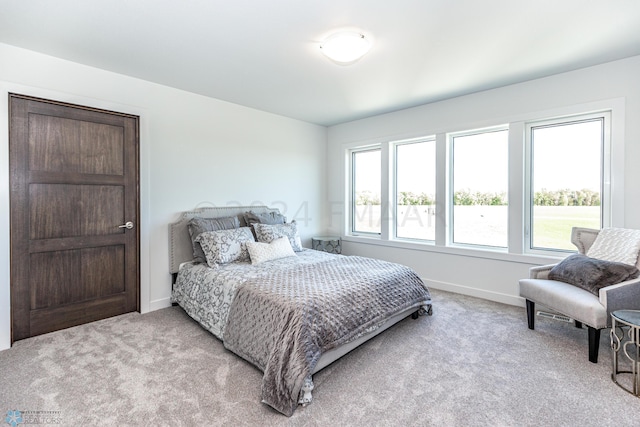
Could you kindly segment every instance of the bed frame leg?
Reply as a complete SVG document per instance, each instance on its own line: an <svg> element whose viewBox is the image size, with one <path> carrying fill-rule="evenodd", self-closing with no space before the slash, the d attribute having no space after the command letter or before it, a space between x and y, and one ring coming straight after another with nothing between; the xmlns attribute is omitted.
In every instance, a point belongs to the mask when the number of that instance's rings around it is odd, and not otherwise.
<svg viewBox="0 0 640 427"><path fill-rule="evenodd" d="M304 406L309 405L312 401L312 393L311 393L314 388L313 382L311 376L308 376L305 380L302 386L298 403Z"/></svg>
<svg viewBox="0 0 640 427"><path fill-rule="evenodd" d="M418 319L419 316L423 315L427 315L431 316L433 313L432 305L430 304L429 304L425 306L422 306L415 312L411 314L412 319Z"/></svg>

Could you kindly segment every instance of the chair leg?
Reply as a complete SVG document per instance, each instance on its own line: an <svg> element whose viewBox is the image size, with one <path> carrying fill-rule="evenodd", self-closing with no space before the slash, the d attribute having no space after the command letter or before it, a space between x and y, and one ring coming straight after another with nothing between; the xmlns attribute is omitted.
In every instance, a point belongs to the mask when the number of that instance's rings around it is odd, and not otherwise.
<svg viewBox="0 0 640 427"><path fill-rule="evenodd" d="M535 304L534 302L527 299L526 301L527 317L528 324L528 328L532 330L534 329L535 313Z"/></svg>
<svg viewBox="0 0 640 427"><path fill-rule="evenodd" d="M597 363L599 346L600 338L600 329L596 329L588 325L588 335L589 357L589 361L593 363Z"/></svg>

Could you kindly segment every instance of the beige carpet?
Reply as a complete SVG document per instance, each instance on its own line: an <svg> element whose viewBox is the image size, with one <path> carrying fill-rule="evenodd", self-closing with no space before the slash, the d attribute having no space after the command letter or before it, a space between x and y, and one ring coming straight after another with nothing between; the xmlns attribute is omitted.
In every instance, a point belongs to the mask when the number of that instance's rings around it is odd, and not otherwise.
<svg viewBox="0 0 640 427"><path fill-rule="evenodd" d="M598 365L587 361L587 332L554 320L539 319L536 331L527 330L524 309L434 290L434 316L405 320L314 376L314 404L297 410L290 419L260 403L261 372L224 349L221 343L175 307L144 314L130 314L17 342L13 348L0 352L0 413L3 421L8 410L19 410L33 421L47 421L67 426L88 425L208 426L212 425L371 426L640 426L640 400L617 387L610 379L611 361L607 332L603 334Z"/></svg>

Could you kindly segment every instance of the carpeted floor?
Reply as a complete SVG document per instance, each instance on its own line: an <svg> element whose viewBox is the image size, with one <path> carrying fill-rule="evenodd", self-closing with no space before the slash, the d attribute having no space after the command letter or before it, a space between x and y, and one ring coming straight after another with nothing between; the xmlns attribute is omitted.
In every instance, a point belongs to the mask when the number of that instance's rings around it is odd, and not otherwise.
<svg viewBox="0 0 640 427"><path fill-rule="evenodd" d="M588 363L586 330L549 319L539 319L535 332L527 329L524 309L446 292L433 290L434 316L405 320L314 376L314 402L288 418L260 403L261 372L224 349L223 344L188 318L180 308L173 307L141 315L133 313L21 341L8 350L0 352L0 414L3 420L9 410L20 410L24 421L71 426L83 425L208 426L219 425L364 426L640 426L640 401L611 382L611 359L607 332L602 334L599 364Z"/></svg>

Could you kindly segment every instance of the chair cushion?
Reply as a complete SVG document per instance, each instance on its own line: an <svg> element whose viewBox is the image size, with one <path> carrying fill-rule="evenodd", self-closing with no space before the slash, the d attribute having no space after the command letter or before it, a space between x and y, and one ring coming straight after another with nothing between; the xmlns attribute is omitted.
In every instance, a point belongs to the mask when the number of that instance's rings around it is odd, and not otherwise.
<svg viewBox="0 0 640 427"><path fill-rule="evenodd" d="M600 288L623 282L638 277L640 272L635 266L626 264L619 262L611 262L593 258L577 253L566 258L551 269L548 276L549 279L565 282L582 288L598 296Z"/></svg>
<svg viewBox="0 0 640 427"><path fill-rule="evenodd" d="M590 292L576 286L563 282L554 280L534 279L522 279L519 281L520 287L520 296L579 321L589 326L599 329L605 328L610 325L610 318L607 314L605 307L600 303L599 298Z"/></svg>

